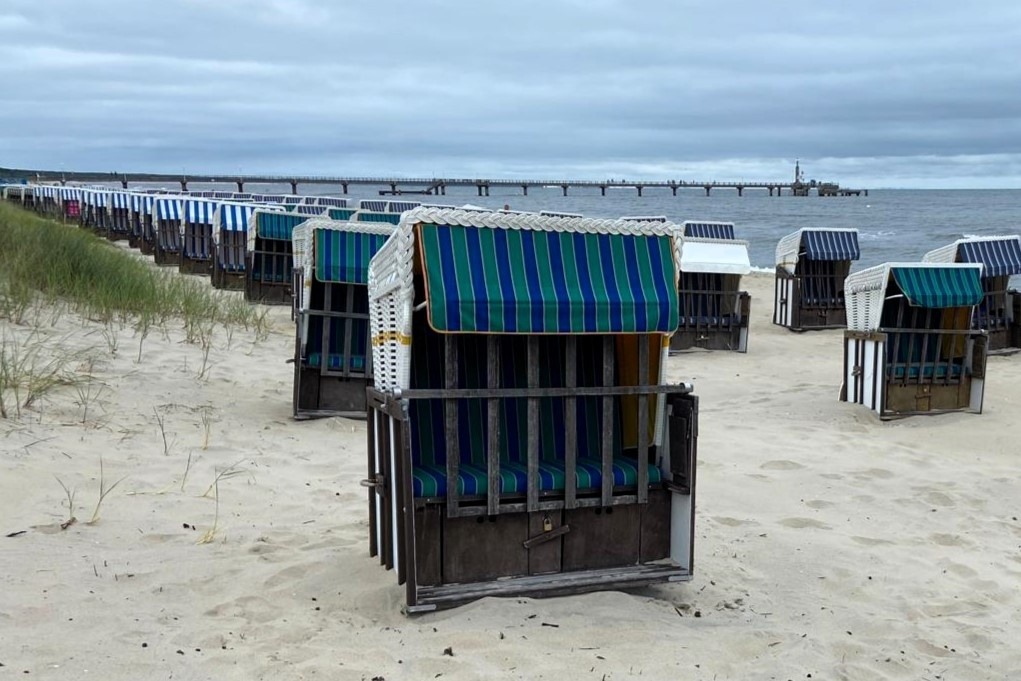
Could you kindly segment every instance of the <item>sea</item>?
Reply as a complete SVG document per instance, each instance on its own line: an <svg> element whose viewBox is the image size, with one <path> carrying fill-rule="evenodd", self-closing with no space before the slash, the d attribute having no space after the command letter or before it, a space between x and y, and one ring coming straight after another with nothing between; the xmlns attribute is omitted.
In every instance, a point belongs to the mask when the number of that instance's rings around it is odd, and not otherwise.
<svg viewBox="0 0 1021 681"><path fill-rule="evenodd" d="M772 272L775 266L775 247L780 238L800 228L858 228L862 260L853 264L853 271L885 262L918 261L928 251L965 236L985 236L1021 233L1021 189L977 190L937 190L871 189L868 196L822 197L769 196L766 189L746 189L740 198L735 189L714 188L708 198L702 189L680 189L675 197L669 189L644 189L640 198L634 188L609 188L604 198L597 188L570 188L566 197L559 187L530 187L527 197L516 187L492 187L488 197L479 197L474 187L449 187L446 195L428 196L407 194L390 198L459 206L468 204L490 208L530 211L551 210L607 218L642 215L662 215L674 222L706 220L734 222L737 237L749 242L750 258L755 269ZM379 197L380 186L352 186L347 196L327 185L299 186L299 194L345 196L355 199ZM290 185L245 184L247 193L290 194ZM189 189L236 190L235 184L193 185Z"/></svg>

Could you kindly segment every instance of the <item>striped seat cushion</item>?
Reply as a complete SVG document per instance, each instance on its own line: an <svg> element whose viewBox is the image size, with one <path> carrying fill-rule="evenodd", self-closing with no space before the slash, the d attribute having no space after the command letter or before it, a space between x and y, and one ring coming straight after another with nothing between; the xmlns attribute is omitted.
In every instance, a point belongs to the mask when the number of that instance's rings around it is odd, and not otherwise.
<svg viewBox="0 0 1021 681"><path fill-rule="evenodd" d="M444 497L447 491L446 467L434 465L416 465L413 470L413 492L415 497ZM488 473L485 467L472 464L461 463L458 473L458 494L462 496L485 496L488 489ZM501 486L501 495L524 495L527 490L527 465L515 462L501 462L500 470ZM577 462L576 487L580 492L601 490L602 480L601 460L581 457ZM564 461L540 461L539 466L540 491L564 491L566 475ZM637 484L638 473L637 462L634 458L618 457L613 460L613 487L633 486ZM662 482L660 470L654 465L648 464L649 485Z"/></svg>
<svg viewBox="0 0 1021 681"><path fill-rule="evenodd" d="M328 370L340 371L344 369L344 354L328 354ZM366 367L366 355L351 355L351 370L360 371L364 371ZM322 356L320 352L308 353L307 362L307 366L317 368L321 366Z"/></svg>
<svg viewBox="0 0 1021 681"><path fill-rule="evenodd" d="M905 367L898 364L887 369L888 375L898 379L904 378L906 373L908 378L918 378L920 373L926 378L938 378L940 379L948 377L948 368L946 364L938 365L926 365L921 372L918 366ZM949 375L954 378L960 377L962 370L962 366L958 364L953 364L950 368Z"/></svg>
<svg viewBox="0 0 1021 681"><path fill-rule="evenodd" d="M291 274L267 274L257 271L253 271L252 276L253 280L257 281L279 283L286 282L291 283Z"/></svg>

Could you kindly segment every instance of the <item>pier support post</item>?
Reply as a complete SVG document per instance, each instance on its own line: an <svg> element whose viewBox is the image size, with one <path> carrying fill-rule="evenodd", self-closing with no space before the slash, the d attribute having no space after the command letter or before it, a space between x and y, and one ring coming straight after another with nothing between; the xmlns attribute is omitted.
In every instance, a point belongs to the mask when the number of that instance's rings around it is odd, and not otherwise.
<svg viewBox="0 0 1021 681"><path fill-rule="evenodd" d="M127 190L129 185L127 178L123 175L121 181L122 189ZM63 180L62 183L63 185Z"/></svg>
<svg viewBox="0 0 1021 681"><path fill-rule="evenodd" d="M237 179L236 184L238 189L238 193L243 193L244 191L244 181L241 179Z"/></svg>
<svg viewBox="0 0 1021 681"><path fill-rule="evenodd" d="M396 183L390 183L391 190L391 194L396 195L397 193L397 187Z"/></svg>
<svg viewBox="0 0 1021 681"><path fill-rule="evenodd" d="M769 196L772 197L774 189L773 186L769 186L767 187L769 194Z"/></svg>
<svg viewBox="0 0 1021 681"><path fill-rule="evenodd" d="M641 185L636 185L637 193L638 197L642 197L643 193L643 186Z"/></svg>
<svg viewBox="0 0 1021 681"><path fill-rule="evenodd" d="M487 183L486 185L484 185L485 192L485 196L488 197L490 194L490 187Z"/></svg>
<svg viewBox="0 0 1021 681"><path fill-rule="evenodd" d="M480 183L477 186L477 195L480 197L484 196L483 195L483 187Z"/></svg>
<svg viewBox="0 0 1021 681"><path fill-rule="evenodd" d="M188 190L187 187L187 178L182 178L180 182L182 192L186 192Z"/></svg>
<svg viewBox="0 0 1021 681"><path fill-rule="evenodd" d="M671 186L672 194L675 198L677 196L677 192L678 188L676 184L671 182Z"/></svg>
<svg viewBox="0 0 1021 681"><path fill-rule="evenodd" d="M563 196L566 197L568 196L568 185L564 184L565 185L561 185Z"/></svg>
<svg viewBox="0 0 1021 681"><path fill-rule="evenodd" d="M526 184L522 184L523 196L528 196L528 185Z"/></svg>
<svg viewBox="0 0 1021 681"><path fill-rule="evenodd" d="M704 188L706 197L709 197L710 195L711 186L709 185L704 185Z"/></svg>
<svg viewBox="0 0 1021 681"><path fill-rule="evenodd" d="M607 186L605 185L600 185L601 195L601 196L605 197L606 196Z"/></svg>
<svg viewBox="0 0 1021 681"><path fill-rule="evenodd" d="M865 190L863 190L865 198L866 197L868 197L868 191L866 188Z"/></svg>
<svg viewBox="0 0 1021 681"><path fill-rule="evenodd" d="M290 183L292 190L292 195L296 195L298 194L297 187L298 184L296 180L291 180Z"/></svg>
<svg viewBox="0 0 1021 681"><path fill-rule="evenodd" d="M348 194L348 183L342 181L341 185L343 194Z"/></svg>
<svg viewBox="0 0 1021 681"><path fill-rule="evenodd" d="M441 184L440 187L440 192L442 195L446 195L446 186L445 184Z"/></svg>
<svg viewBox="0 0 1021 681"><path fill-rule="evenodd" d="M736 187L738 195L740 197L744 196L743 195L743 191L744 187L739 185Z"/></svg>

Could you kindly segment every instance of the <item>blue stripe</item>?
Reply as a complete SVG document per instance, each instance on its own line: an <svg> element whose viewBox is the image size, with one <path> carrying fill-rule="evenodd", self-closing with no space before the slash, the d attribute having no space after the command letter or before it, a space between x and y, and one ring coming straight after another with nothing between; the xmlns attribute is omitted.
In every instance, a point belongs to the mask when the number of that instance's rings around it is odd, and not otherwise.
<svg viewBox="0 0 1021 681"><path fill-rule="evenodd" d="M556 302L558 325L557 332L569 332L571 328L571 309L570 300L563 268L553 265L551 272L557 303ZM564 261L561 245L561 233L552 232L547 240L549 247L551 263L563 263Z"/></svg>
<svg viewBox="0 0 1021 681"><path fill-rule="evenodd" d="M623 325L622 310L622 302L620 298L614 269L612 249L609 239L599 239L599 245L602 270L608 297L608 307L610 326L611 331L620 331Z"/></svg>
<svg viewBox="0 0 1021 681"><path fill-rule="evenodd" d="M538 266L533 235L532 231L524 230L521 232L524 266L528 291L528 300L542 300L541 285L538 274ZM543 311L540 306L531 306L531 331L541 333L545 331Z"/></svg>
<svg viewBox="0 0 1021 681"><path fill-rule="evenodd" d="M448 329L461 329L460 311L457 302L458 295L456 277L457 272L453 257L450 232L444 229L437 229L437 236L440 248L440 256L443 267L442 273L431 273L433 276L439 274L443 277L446 300L446 309L447 315L446 324Z"/></svg>
<svg viewBox="0 0 1021 681"><path fill-rule="evenodd" d="M513 304L508 301L514 301L513 277L511 267L509 249L507 241L507 230L497 229L494 233L494 240L496 265L500 283L503 309L503 332L517 332L515 308Z"/></svg>
<svg viewBox="0 0 1021 681"><path fill-rule="evenodd" d="M574 250L583 299L593 301L594 304L585 307L583 318L584 330L588 332L595 332L597 328L597 321L598 307L593 286L590 278L591 274L589 268L587 246L584 235L580 233L574 233L572 237L574 244Z"/></svg>
<svg viewBox="0 0 1021 681"><path fill-rule="evenodd" d="M485 271L486 264L480 247L478 230L466 230L465 234L470 268L468 272L474 300L469 301L472 306L472 313L474 317L474 327L464 331L473 331L484 330L493 328L490 323L486 292Z"/></svg>

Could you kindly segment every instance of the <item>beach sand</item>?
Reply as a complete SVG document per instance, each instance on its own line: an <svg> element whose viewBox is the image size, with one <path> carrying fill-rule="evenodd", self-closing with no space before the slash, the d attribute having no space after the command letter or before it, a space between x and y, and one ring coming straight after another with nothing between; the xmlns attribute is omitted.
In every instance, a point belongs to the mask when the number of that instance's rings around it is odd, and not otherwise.
<svg viewBox="0 0 1021 681"><path fill-rule="evenodd" d="M65 679L597 679L1003 679L1021 674L1021 653L1014 642L1021 618L1021 533L1016 430L1021 399L1021 356L990 358L984 415L954 414L881 423L873 412L837 401L842 357L840 331L794 334L771 324L772 276L758 274L745 280L754 302L748 355L696 352L670 358L669 379L693 381L701 400L695 577L690 583L552 599L487 599L458 609L408 618L400 612L404 589L368 553L364 422L336 419L296 423L291 418L293 330L286 308L272 309L273 332L259 342L248 331L216 336L207 380L198 379L203 353L177 330L149 335L137 364L138 340L130 327L120 330L113 357L101 325L75 318L43 319L33 343L94 352L94 397L86 401L72 388L58 389L17 419L0 422L0 678ZM103 501L100 521L88 525L99 492L100 460L107 484L125 478ZM220 478L216 529L209 543L199 541L213 526L218 503L207 492L219 471L234 464L236 474ZM65 529L67 501L57 477L76 493L76 523ZM30 329L1 322L7 338L27 338ZM153 410L165 421L166 447Z"/></svg>

